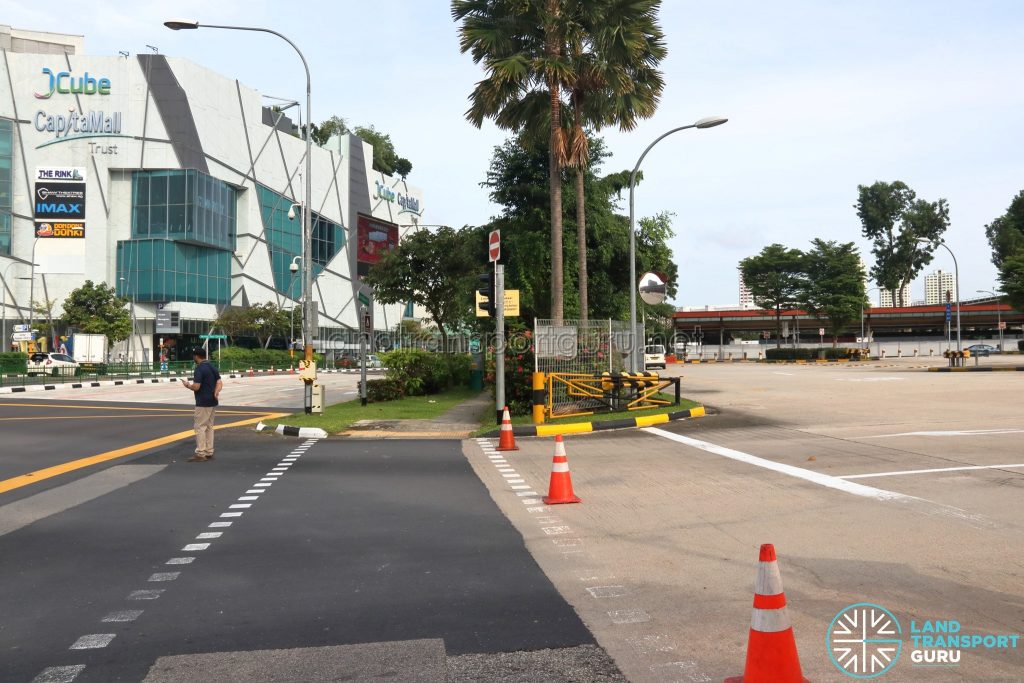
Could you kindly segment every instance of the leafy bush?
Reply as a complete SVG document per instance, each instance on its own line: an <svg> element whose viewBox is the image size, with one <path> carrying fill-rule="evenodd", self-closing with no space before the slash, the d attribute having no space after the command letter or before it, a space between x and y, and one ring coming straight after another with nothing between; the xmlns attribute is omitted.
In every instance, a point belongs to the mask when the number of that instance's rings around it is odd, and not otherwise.
<svg viewBox="0 0 1024 683"><path fill-rule="evenodd" d="M517 350L507 350L505 358L505 402L508 406L511 415L527 415L531 413L533 397L532 386L532 377L534 369L534 356L532 348L521 352ZM495 369L494 356L488 358L486 380L493 384Z"/></svg>
<svg viewBox="0 0 1024 683"><path fill-rule="evenodd" d="M367 381L367 398L368 402L382 402L396 400L403 398L405 394L403 384L397 380L389 379L376 379ZM361 381L358 386L361 392Z"/></svg>
<svg viewBox="0 0 1024 683"><path fill-rule="evenodd" d="M784 360L788 361L799 360L811 360L817 357L817 349L809 348L770 348L765 351L767 360Z"/></svg>
<svg viewBox="0 0 1024 683"><path fill-rule="evenodd" d="M238 368L245 369L251 366L261 369L272 367L288 367L302 359L302 352L296 351L294 358L290 356L288 351L272 349L253 349L234 346L223 348L220 353L220 367L225 369ZM323 367L323 354L314 354L318 367ZM217 352L214 348L210 350L210 360L217 362Z"/></svg>
<svg viewBox="0 0 1024 683"><path fill-rule="evenodd" d="M17 352L7 352L5 353L0 353L0 373L24 374L27 370L28 354Z"/></svg>
<svg viewBox="0 0 1024 683"><path fill-rule="evenodd" d="M456 387L469 385L472 366L472 357L468 354L452 354L445 357L449 379L449 385Z"/></svg>
<svg viewBox="0 0 1024 683"><path fill-rule="evenodd" d="M766 359L771 360L783 360L787 361L800 360L833 359L850 358L859 352L855 349L840 347L826 347L824 348L770 348L766 350Z"/></svg>
<svg viewBox="0 0 1024 683"><path fill-rule="evenodd" d="M403 388L404 394L412 396L434 394L447 389L450 384L450 372L448 363L443 355L415 349L403 349L382 354L381 359L387 370L387 378L399 382Z"/></svg>
<svg viewBox="0 0 1024 683"><path fill-rule="evenodd" d="M827 348L819 349L819 358L830 359L834 359L849 358L858 355L859 351L856 349L841 347L832 348L831 346Z"/></svg>

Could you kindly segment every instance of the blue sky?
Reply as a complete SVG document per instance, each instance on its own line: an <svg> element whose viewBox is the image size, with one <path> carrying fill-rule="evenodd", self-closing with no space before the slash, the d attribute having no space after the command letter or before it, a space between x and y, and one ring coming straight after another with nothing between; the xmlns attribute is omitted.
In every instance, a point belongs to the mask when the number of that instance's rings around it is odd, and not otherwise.
<svg viewBox="0 0 1024 683"><path fill-rule="evenodd" d="M637 213L675 212L673 246L681 275L677 305L733 304L737 302L737 262L773 241L804 249L813 237L858 242L869 265L873 261L853 209L857 184L903 179L925 199L947 198L953 221L946 240L960 261L963 298L997 283L983 229L1024 186L1021 162L1024 54L1018 49L1024 23L1024 5L1016 0L963 2L944 1L740 1L716 3L665 0L661 17L670 53L663 65L667 85L658 114L631 133L604 132L611 153L607 172L631 167L645 146L664 131L712 114L730 117L728 125L702 131L687 130L662 142L644 162L645 181L637 190ZM146 43L169 55L189 58L269 94L300 99L304 88L301 66L288 46L270 35L210 30L171 32L161 25L170 15L214 23L266 26L286 34L304 49L312 70L314 120L338 113L352 124L373 124L391 134L399 152L415 164L409 181L424 188L428 222L456 225L485 223L496 211L479 185L502 133L489 126L479 131L464 121L467 94L482 74L458 49L456 30L443 0L395 0L389 3L236 1L155 3L108 0L47 3L43 6L0 0L1 21L20 28L84 34L88 54L146 51ZM927 270L953 268L944 250ZM916 283L912 297L923 298L923 283Z"/></svg>

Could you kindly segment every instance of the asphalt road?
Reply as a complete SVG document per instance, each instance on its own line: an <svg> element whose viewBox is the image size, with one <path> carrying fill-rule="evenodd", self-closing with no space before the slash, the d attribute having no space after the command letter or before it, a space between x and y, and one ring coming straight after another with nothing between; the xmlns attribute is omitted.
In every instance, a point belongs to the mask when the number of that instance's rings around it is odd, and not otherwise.
<svg viewBox="0 0 1024 683"><path fill-rule="evenodd" d="M466 454L500 506L524 535L528 548L629 679L635 683L710 682L743 673L759 544L775 543L804 675L815 682L849 680L833 663L825 643L832 619L852 603L867 602L887 607L902 625L902 656L881 681L1021 681L1024 668L1024 641L1011 648L967 648L956 667L925 667L911 636L912 624L956 620L964 634L1007 637L1024 633L1024 549L1021 544L1024 479L1024 416L1019 409L1024 373L930 374L911 359L863 366L699 365L669 370L683 375L684 394L715 408L719 414L651 429L567 436L566 446L579 505L545 506L516 487L546 492L553 450L551 439L519 439L520 451L496 457L476 443L466 443Z"/></svg>
<svg viewBox="0 0 1024 683"><path fill-rule="evenodd" d="M591 661L607 666L587 629L526 551L521 536L503 517L463 457L459 442L295 441L235 429L221 434L214 462L186 463L192 445L178 441L92 476L122 476L128 483L0 536L0 680L13 683L73 675L76 682L140 681L159 657L298 647L312 648L419 639L443 639L444 650L466 670L480 671L473 656L548 648L583 648ZM90 476L0 509L0 520L46 499L92 484ZM573 680L599 680L584 669Z"/></svg>
<svg viewBox="0 0 1024 683"><path fill-rule="evenodd" d="M75 401L64 396L54 401L5 396L0 397L0 506L63 484L119 463L141 451L140 442L169 442L173 439L192 440L193 407L147 403ZM224 405L218 409L217 425L255 420L272 411Z"/></svg>

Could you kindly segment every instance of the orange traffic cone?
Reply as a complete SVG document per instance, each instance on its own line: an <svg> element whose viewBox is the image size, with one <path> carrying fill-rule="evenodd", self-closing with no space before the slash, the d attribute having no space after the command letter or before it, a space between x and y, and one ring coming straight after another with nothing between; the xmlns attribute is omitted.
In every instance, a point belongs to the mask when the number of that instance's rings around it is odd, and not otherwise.
<svg viewBox="0 0 1024 683"><path fill-rule="evenodd" d="M519 450L515 443L514 435L510 418L509 410L506 405L503 412L502 422L500 432L499 444L496 451L512 451Z"/></svg>
<svg viewBox="0 0 1024 683"><path fill-rule="evenodd" d="M252 377L254 376L254 371L253 366L250 366L248 373L249 376Z"/></svg>
<svg viewBox="0 0 1024 683"><path fill-rule="evenodd" d="M557 434L548 494L543 500L546 505L580 503L581 499L574 495L571 478L562 436Z"/></svg>
<svg viewBox="0 0 1024 683"><path fill-rule="evenodd" d="M802 674L793 631L786 609L786 602L774 547L771 543L760 547L759 566L755 587L752 620L749 636L745 670L742 676L726 679L725 683L809 683Z"/></svg>

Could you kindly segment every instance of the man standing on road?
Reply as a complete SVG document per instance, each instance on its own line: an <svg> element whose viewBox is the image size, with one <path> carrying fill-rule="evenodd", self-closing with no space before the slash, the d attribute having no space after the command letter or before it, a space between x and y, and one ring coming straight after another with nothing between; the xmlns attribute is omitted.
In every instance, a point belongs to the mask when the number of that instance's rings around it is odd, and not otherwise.
<svg viewBox="0 0 1024 683"><path fill-rule="evenodd" d="M219 372L207 360L206 350L199 347L194 350L193 355L196 365L192 382L182 378L182 385L195 393L194 429L196 436L196 446L195 455L187 460L191 462L199 462L214 459L214 420L218 397L223 385Z"/></svg>

